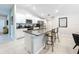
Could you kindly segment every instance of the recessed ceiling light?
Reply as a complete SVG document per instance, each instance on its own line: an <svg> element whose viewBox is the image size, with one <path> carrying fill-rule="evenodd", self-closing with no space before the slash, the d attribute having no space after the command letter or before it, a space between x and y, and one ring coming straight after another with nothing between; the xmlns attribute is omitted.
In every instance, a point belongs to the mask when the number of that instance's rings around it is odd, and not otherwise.
<svg viewBox="0 0 79 59"><path fill-rule="evenodd" d="M54 11L57 13L60 11L58 10Z"/></svg>
<svg viewBox="0 0 79 59"><path fill-rule="evenodd" d="M36 10L36 7L35 6L31 7L34 9L32 10Z"/></svg>

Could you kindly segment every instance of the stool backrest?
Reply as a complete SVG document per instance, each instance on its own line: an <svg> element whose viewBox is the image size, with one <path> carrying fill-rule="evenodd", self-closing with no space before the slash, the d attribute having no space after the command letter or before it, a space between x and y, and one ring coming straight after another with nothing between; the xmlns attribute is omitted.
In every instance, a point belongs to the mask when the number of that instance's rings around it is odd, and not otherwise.
<svg viewBox="0 0 79 59"><path fill-rule="evenodd" d="M53 30L50 32L55 33L55 29L51 29Z"/></svg>
<svg viewBox="0 0 79 59"><path fill-rule="evenodd" d="M58 33L59 29L58 27L53 29L52 30L53 33Z"/></svg>
<svg viewBox="0 0 79 59"><path fill-rule="evenodd" d="M59 30L58 26L56 29L55 27L55 31L57 34Z"/></svg>

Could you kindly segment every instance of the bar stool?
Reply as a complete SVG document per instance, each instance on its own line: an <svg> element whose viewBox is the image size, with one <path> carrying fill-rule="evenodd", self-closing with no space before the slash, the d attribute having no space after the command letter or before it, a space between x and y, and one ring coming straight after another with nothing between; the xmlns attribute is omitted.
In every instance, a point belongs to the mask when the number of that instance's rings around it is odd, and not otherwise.
<svg viewBox="0 0 79 59"><path fill-rule="evenodd" d="M59 28L58 27L54 29L53 28L52 32L54 36L54 42L55 42L57 38L59 42L59 36L58 31L59 33Z"/></svg>
<svg viewBox="0 0 79 59"><path fill-rule="evenodd" d="M78 55L79 53L79 48L77 53Z"/></svg>
<svg viewBox="0 0 79 59"><path fill-rule="evenodd" d="M53 50L54 45L53 38L52 31L50 31L48 32L44 35L48 37L47 38L45 44L45 49L47 45L51 45L52 47L52 52ZM50 41L49 39L50 37Z"/></svg>

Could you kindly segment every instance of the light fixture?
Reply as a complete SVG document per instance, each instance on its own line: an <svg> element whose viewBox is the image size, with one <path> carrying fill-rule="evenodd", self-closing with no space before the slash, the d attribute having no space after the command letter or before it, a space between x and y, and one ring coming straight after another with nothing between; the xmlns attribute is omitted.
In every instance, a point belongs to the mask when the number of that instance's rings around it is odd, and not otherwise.
<svg viewBox="0 0 79 59"><path fill-rule="evenodd" d="M35 6L31 7L34 9L32 10L36 10L36 7Z"/></svg>
<svg viewBox="0 0 79 59"><path fill-rule="evenodd" d="M60 10L55 10L56 13L60 12L58 11Z"/></svg>

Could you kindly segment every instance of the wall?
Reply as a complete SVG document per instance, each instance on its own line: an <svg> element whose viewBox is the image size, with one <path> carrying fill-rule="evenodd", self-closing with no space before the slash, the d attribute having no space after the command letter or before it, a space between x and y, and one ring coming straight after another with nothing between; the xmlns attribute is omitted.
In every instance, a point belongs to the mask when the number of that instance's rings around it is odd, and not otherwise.
<svg viewBox="0 0 79 59"><path fill-rule="evenodd" d="M49 17L45 19L46 21L46 27L49 31L50 30L53 28L53 19L55 18L51 18Z"/></svg>
<svg viewBox="0 0 79 59"><path fill-rule="evenodd" d="M15 35L14 22L14 6L12 6L12 7L7 18L9 23L9 35L12 41L13 40L15 39ZM12 18L13 16L13 20L12 22ZM12 23L13 23L13 24L12 25Z"/></svg>
<svg viewBox="0 0 79 59"><path fill-rule="evenodd" d="M66 28L59 28L59 34L63 36L72 37L72 33L78 33L79 31L79 25L78 27L79 23L79 16L75 14L67 15L69 14L65 15L61 16L63 15L61 15L54 18L53 23L53 27L55 28L59 26L59 19L57 18L63 17L67 17L68 19L68 27Z"/></svg>
<svg viewBox="0 0 79 59"><path fill-rule="evenodd" d="M66 4L62 5L62 6L59 10L58 8L58 12L57 12L53 21L53 25L54 27L58 27L59 23L58 22L58 18L63 17L67 17L68 19L68 27L66 28L59 28L59 33L63 36L72 37L72 33L76 33L79 32L79 25L78 27L79 23L79 5L77 4Z"/></svg>

